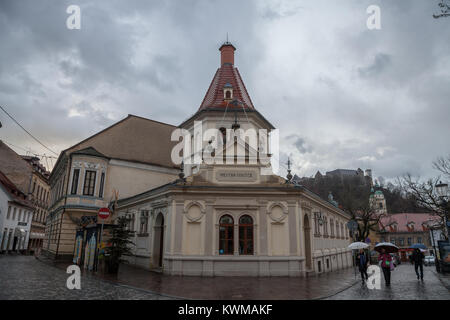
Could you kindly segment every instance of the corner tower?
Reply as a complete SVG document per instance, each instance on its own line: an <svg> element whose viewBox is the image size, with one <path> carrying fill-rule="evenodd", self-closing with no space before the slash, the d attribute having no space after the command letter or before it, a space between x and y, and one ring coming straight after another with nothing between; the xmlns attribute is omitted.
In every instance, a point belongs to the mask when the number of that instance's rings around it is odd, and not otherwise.
<svg viewBox="0 0 450 320"><path fill-rule="evenodd" d="M220 57L220 63L201 103L195 114L179 125L179 128L185 129L189 131L193 140L197 141L197 135L194 129L194 123L201 121L202 131L205 132L209 129L216 129L223 133L230 129L233 130L239 128L246 132L249 129L253 129L257 132L261 129L266 129L268 133L275 128L272 124L263 117L256 109L252 101L238 69L235 65L235 59L236 47L231 43L227 41L219 47ZM187 175L197 172L199 168L197 165L187 166L185 161L185 171ZM209 141L202 141L201 146L202 150L208 146ZM197 143L192 149L199 150ZM193 152L198 155L198 150Z"/></svg>

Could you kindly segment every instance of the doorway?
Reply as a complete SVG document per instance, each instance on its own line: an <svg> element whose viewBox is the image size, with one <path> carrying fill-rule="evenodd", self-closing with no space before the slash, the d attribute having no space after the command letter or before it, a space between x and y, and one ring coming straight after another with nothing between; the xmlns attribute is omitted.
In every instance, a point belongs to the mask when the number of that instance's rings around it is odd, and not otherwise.
<svg viewBox="0 0 450 320"><path fill-rule="evenodd" d="M159 213L155 221L154 229L153 250L153 264L156 266L161 268L163 265L164 240L164 217L162 213Z"/></svg>
<svg viewBox="0 0 450 320"><path fill-rule="evenodd" d="M18 237L14 237L13 242L13 246L12 251L14 251L18 250L17 246L18 242Z"/></svg>
<svg viewBox="0 0 450 320"><path fill-rule="evenodd" d="M306 267L307 271L312 269L311 252L311 248L310 229L310 225L309 218L307 214L305 214L304 217L304 222L303 226L304 230L304 235L305 251Z"/></svg>

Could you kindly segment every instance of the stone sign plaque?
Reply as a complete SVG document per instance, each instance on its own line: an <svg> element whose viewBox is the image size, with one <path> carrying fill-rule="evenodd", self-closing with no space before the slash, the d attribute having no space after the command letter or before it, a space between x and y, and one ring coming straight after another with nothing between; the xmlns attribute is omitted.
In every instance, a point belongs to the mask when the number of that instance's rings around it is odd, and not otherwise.
<svg viewBox="0 0 450 320"><path fill-rule="evenodd" d="M220 170L216 172L216 178L218 181L229 182L253 182L257 181L257 173L254 171L245 170L247 171L240 170L242 171L235 170L231 171L232 170Z"/></svg>

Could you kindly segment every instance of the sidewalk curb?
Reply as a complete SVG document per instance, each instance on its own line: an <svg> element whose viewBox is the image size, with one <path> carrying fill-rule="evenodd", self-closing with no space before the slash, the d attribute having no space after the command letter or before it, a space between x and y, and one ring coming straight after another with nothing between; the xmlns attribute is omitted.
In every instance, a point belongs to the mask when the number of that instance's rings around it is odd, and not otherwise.
<svg viewBox="0 0 450 320"><path fill-rule="evenodd" d="M128 285L118 282L116 282L112 280L103 279L99 277L94 274L85 274L84 276L87 278L92 278L98 281L100 281L114 285L143 292L151 294L158 296L170 298L176 300L193 300L188 298L169 295L168 294L160 293L149 290ZM53 267L59 270L63 270L63 269L59 267L53 262L49 261L44 261L48 259L43 259L37 256L35 256L36 260L37 260L45 264Z"/></svg>

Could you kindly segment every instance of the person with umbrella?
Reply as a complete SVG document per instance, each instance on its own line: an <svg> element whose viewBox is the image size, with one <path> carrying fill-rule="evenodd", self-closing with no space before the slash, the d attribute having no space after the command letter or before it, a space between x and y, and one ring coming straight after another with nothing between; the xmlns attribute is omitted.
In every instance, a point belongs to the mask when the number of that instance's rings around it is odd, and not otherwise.
<svg viewBox="0 0 450 320"><path fill-rule="evenodd" d="M382 268L386 286L390 286L391 274L391 270L394 268L392 256L389 254L392 252L398 252L398 247L397 247L391 243L387 242L382 242L384 243L380 243L375 246L375 250L379 252L380 254L378 260L381 261L381 268Z"/></svg>
<svg viewBox="0 0 450 320"><path fill-rule="evenodd" d="M360 249L359 253L357 256L357 261L363 284L364 284L365 280L368 280L367 267L368 269L368 259L363 249Z"/></svg>
<svg viewBox="0 0 450 320"><path fill-rule="evenodd" d="M358 265L361 275L363 283L364 283L365 278L366 280L368 279L367 270L368 259L366 255L364 255L364 250L362 249L365 249L369 247L369 245L363 242L353 242L347 247L353 250L359 250L360 253L357 256L355 260L355 256L354 254L353 257L355 261L354 266ZM356 267L355 269L355 280L356 278Z"/></svg>
<svg viewBox="0 0 450 320"><path fill-rule="evenodd" d="M420 278L423 282L423 267L424 255L420 250L420 246L416 245L415 245L411 247L415 248L414 249L414 251L411 257L412 261L414 264L414 266L418 281ZM420 266L420 277L418 270Z"/></svg>

